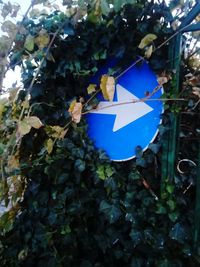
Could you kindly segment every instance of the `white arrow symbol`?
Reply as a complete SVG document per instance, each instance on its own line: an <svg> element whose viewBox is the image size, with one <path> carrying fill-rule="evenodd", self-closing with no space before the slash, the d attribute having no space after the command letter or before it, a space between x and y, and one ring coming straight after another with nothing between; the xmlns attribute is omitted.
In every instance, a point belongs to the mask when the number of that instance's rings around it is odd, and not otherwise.
<svg viewBox="0 0 200 267"><path fill-rule="evenodd" d="M145 115L153 110L150 106L143 102L134 102L135 101L140 100L135 95L131 93L123 87L121 85L117 84L116 86L117 96L118 101L113 102L103 101L100 102L96 110L90 111L90 113L105 114L116 115L116 116L113 128L113 132L117 131L134 121ZM131 101L133 101L133 102L132 104Z"/></svg>

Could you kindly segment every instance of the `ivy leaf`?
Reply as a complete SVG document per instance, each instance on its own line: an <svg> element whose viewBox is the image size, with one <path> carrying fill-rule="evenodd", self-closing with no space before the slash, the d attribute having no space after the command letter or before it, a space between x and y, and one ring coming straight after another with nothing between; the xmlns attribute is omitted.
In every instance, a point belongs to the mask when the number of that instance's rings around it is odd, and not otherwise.
<svg viewBox="0 0 200 267"><path fill-rule="evenodd" d="M110 10L109 4L108 4L107 0L101 0L100 4L101 8L102 14L106 16L109 14Z"/></svg>
<svg viewBox="0 0 200 267"><path fill-rule="evenodd" d="M101 201L99 210L105 214L108 218L110 223L113 223L117 221L121 215L121 212L119 208L113 205L111 205L107 202L104 200L102 201Z"/></svg>
<svg viewBox="0 0 200 267"><path fill-rule="evenodd" d="M94 84L90 84L87 88L87 92L89 95L96 91L96 86L98 85Z"/></svg>
<svg viewBox="0 0 200 267"><path fill-rule="evenodd" d="M85 170L86 166L84 161L80 159L77 159L75 162L74 166L76 167L74 168L80 172L83 172Z"/></svg>
<svg viewBox="0 0 200 267"><path fill-rule="evenodd" d="M157 39L157 36L154 34L147 34L141 41L138 47L138 48L142 49L149 45L156 39Z"/></svg>
<svg viewBox="0 0 200 267"><path fill-rule="evenodd" d="M121 9L124 3L124 0L114 0L113 2L114 10L117 12Z"/></svg>
<svg viewBox="0 0 200 267"><path fill-rule="evenodd" d="M33 36L29 34L30 35L27 35L24 45L24 48L28 50L29 51L33 51L34 47L34 37Z"/></svg>
<svg viewBox="0 0 200 267"><path fill-rule="evenodd" d="M175 224L172 228L169 234L170 238L175 240L179 242L180 243L184 243L185 239L187 238L187 234L185 229L179 222Z"/></svg>
<svg viewBox="0 0 200 267"><path fill-rule="evenodd" d="M4 152L4 150L6 146L2 143L0 143L0 154L1 156Z"/></svg>
<svg viewBox="0 0 200 267"><path fill-rule="evenodd" d="M46 30L42 29L39 33L38 37L35 38L35 42L39 49L41 50L46 47L48 46L50 39L50 37Z"/></svg>
<svg viewBox="0 0 200 267"><path fill-rule="evenodd" d="M97 167L97 171L96 171L100 179L105 180L107 178L109 178L113 175L114 171L111 166L107 165L108 166L100 165Z"/></svg>
<svg viewBox="0 0 200 267"><path fill-rule="evenodd" d="M53 150L54 143L52 139L51 138L47 140L45 147L48 153L48 154L52 154L51 153Z"/></svg>
<svg viewBox="0 0 200 267"><path fill-rule="evenodd" d="M113 101L113 99L115 91L115 81L114 77L106 75L103 75L101 78L100 88L101 88L103 95L105 100Z"/></svg>
<svg viewBox="0 0 200 267"><path fill-rule="evenodd" d="M105 180L106 176L105 177L104 166L103 165L99 165L97 168L97 171L96 171L100 179Z"/></svg>
<svg viewBox="0 0 200 267"><path fill-rule="evenodd" d="M142 241L142 233L141 232L134 229L132 229L130 233L130 236L134 244L134 248L135 247Z"/></svg>

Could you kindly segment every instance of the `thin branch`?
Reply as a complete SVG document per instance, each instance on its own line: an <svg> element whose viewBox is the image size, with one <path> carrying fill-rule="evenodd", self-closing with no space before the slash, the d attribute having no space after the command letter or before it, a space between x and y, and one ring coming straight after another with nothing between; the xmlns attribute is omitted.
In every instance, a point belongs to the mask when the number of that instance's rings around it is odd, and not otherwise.
<svg viewBox="0 0 200 267"><path fill-rule="evenodd" d="M116 77L115 78L116 81L118 79L130 69L137 64L144 60L144 59L142 56L141 58L137 60L137 61L132 64L126 69Z"/></svg>
<svg viewBox="0 0 200 267"><path fill-rule="evenodd" d="M87 106L92 99L102 90L100 89L96 91L86 102L87 103L84 103L83 107Z"/></svg>

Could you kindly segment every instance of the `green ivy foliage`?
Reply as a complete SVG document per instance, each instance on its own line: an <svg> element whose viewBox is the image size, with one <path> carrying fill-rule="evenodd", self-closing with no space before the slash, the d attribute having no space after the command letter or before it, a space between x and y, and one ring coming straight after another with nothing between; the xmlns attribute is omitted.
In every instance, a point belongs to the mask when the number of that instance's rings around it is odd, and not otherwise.
<svg viewBox="0 0 200 267"><path fill-rule="evenodd" d="M164 188L160 192L161 164L161 144L166 132L169 128L170 114L166 113L157 140L144 154L139 152L136 159L127 162L117 163L111 162L103 151L97 151L87 136L87 126L83 118L80 124L71 124L65 137L55 142L52 153L48 154L44 148L44 144L47 139L47 133L44 128L34 129L24 136L19 148L20 167L17 171L24 177L25 190L23 198L19 203L19 211L14 219L13 225L8 224L10 213L5 213L1 218L0 262L2 267L59 267L64 266L79 267L103 267L107 266L140 267L145 266L168 267L199 266L192 251L194 212L194 192L183 195L185 180L169 181L166 176ZM17 103L22 103L29 92L31 97L32 115L39 117L44 125L64 127L71 117L68 112L69 102L72 98L87 97L87 87L91 78L108 59L116 56L119 60L118 69L109 70L114 74L120 72L135 60L142 53L138 46L143 37L149 33L157 34L156 47L174 32L169 26L171 21L170 11L164 3L158 4L153 1L129 1L135 4L128 4L110 13L102 10L102 16L95 16L93 10L89 11L88 16L74 23L74 17L68 17L63 13L57 11L48 16L34 20L26 18L23 25L27 32L19 32L11 56L11 66L17 64L23 67L22 77L25 89L19 93ZM54 33L60 29L50 49L50 56L45 59L35 83L29 88L37 67L45 53L45 48L37 54L38 48L35 43L31 54L35 53L34 60L25 57L26 51L23 47L27 34L35 36L43 29L53 38ZM157 73L167 69L168 58L167 47L163 45L162 49L156 51L148 61ZM150 184L153 191L149 189L146 183Z"/></svg>

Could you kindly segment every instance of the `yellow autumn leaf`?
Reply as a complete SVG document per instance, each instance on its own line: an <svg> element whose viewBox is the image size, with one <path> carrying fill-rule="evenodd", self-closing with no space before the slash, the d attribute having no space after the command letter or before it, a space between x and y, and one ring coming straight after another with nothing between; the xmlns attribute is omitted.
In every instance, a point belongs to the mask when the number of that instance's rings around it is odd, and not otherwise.
<svg viewBox="0 0 200 267"><path fill-rule="evenodd" d="M77 102L76 100L73 100L71 103L69 108L68 111L70 113L73 111L74 107Z"/></svg>
<svg viewBox="0 0 200 267"><path fill-rule="evenodd" d="M76 122L74 123L79 123L81 118L82 110L83 106L81 102L77 102L76 100L73 100L71 103L69 108L68 111L71 115L72 117L72 121Z"/></svg>
<svg viewBox="0 0 200 267"><path fill-rule="evenodd" d="M59 139L63 139L65 136L68 130L69 129L64 129L63 127L57 126L51 126L52 131L53 129L53 134L52 132L51 137L57 138Z"/></svg>
<svg viewBox="0 0 200 267"><path fill-rule="evenodd" d="M157 36L154 34L147 34L141 41L138 47L138 48L142 49L149 45L155 40L157 39Z"/></svg>
<svg viewBox="0 0 200 267"><path fill-rule="evenodd" d="M81 119L82 111L82 107L83 107L82 103L78 102L76 103L75 103L73 111L71 112L72 120L73 121L76 123L79 123Z"/></svg>
<svg viewBox="0 0 200 267"><path fill-rule="evenodd" d="M107 94L108 98L109 101L113 101L115 89L115 81L114 77L109 76L107 80L106 87Z"/></svg>
<svg viewBox="0 0 200 267"><path fill-rule="evenodd" d="M34 116L28 116L30 117L25 117L25 119L24 119L27 124L31 126L29 127L32 127L36 129L38 129L43 126L43 124L38 117Z"/></svg>
<svg viewBox="0 0 200 267"><path fill-rule="evenodd" d="M103 96L105 100L109 100L108 97L107 93L106 86L108 75L102 75L100 84L100 88L103 94Z"/></svg>
<svg viewBox="0 0 200 267"><path fill-rule="evenodd" d="M89 95L96 91L96 86L98 85L94 84L90 84L87 88L87 92Z"/></svg>
<svg viewBox="0 0 200 267"><path fill-rule="evenodd" d="M35 42L38 47L38 48L42 50L43 48L47 47L50 41L50 39L49 35L46 30L44 30L44 29L40 31L38 36L35 38Z"/></svg>
<svg viewBox="0 0 200 267"><path fill-rule="evenodd" d="M106 75L103 75L101 78L100 88L101 88L103 95L104 99L107 100L112 101L114 96L115 88L115 81L114 77Z"/></svg>
<svg viewBox="0 0 200 267"><path fill-rule="evenodd" d="M27 35L24 45L24 48L28 50L29 51L33 51L34 47L34 37L33 36L29 34L30 35Z"/></svg>
<svg viewBox="0 0 200 267"><path fill-rule="evenodd" d="M28 116L30 117L25 117L23 120L18 122L18 133L22 136L23 136L29 133L32 127L36 129L38 129L43 126L43 125L39 118L35 116Z"/></svg>
<svg viewBox="0 0 200 267"><path fill-rule="evenodd" d="M158 76L157 81L159 84L159 85L163 86L162 85L168 82L168 78L166 77L159 77Z"/></svg>
<svg viewBox="0 0 200 267"><path fill-rule="evenodd" d="M148 60L150 58L153 52L153 45L150 45L145 52L145 56Z"/></svg>
<svg viewBox="0 0 200 267"><path fill-rule="evenodd" d="M52 139L50 139L52 138L48 139L45 146L48 153L48 154L52 154L51 153L53 150L54 143Z"/></svg>
<svg viewBox="0 0 200 267"><path fill-rule="evenodd" d="M24 120L20 121L18 123L18 130L17 132L22 136L23 136L29 133L31 129L31 126Z"/></svg>

